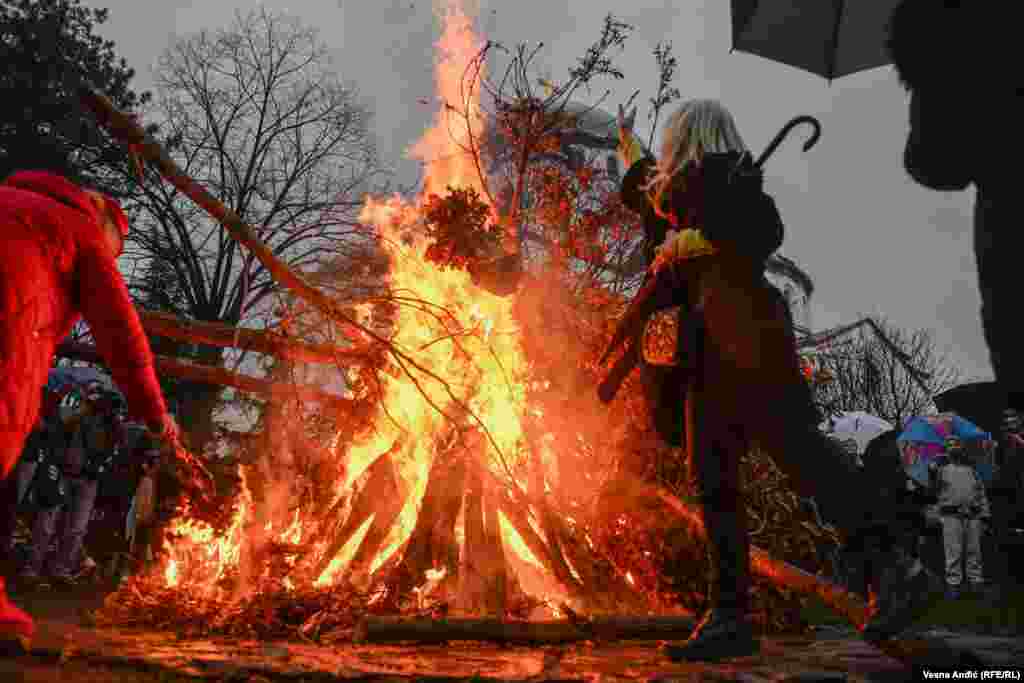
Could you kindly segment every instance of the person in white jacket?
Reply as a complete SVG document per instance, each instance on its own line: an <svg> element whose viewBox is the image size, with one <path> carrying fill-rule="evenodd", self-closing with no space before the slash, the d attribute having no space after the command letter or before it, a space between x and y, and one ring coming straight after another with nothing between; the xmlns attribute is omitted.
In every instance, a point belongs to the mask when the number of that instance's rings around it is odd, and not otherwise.
<svg viewBox="0 0 1024 683"><path fill-rule="evenodd" d="M938 501L937 506L943 530L943 541L946 569L947 596L953 600L960 596L964 577L963 564L966 568L967 581L973 589L981 589L984 583L981 538L990 517L989 503L983 483L968 460L966 450L958 439L952 438L947 441L947 461L935 470L935 484Z"/></svg>

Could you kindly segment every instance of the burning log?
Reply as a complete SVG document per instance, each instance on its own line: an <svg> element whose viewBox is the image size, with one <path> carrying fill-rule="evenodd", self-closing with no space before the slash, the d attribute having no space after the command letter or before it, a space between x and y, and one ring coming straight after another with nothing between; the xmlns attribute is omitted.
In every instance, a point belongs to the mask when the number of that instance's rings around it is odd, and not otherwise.
<svg viewBox="0 0 1024 683"><path fill-rule="evenodd" d="M302 400L315 401L342 412L355 413L357 402L324 392L318 388L310 386L276 383L233 372L220 367L201 365L161 356L155 356L155 366L159 374L170 376L180 379L235 388L258 395L268 396L288 393ZM104 361L96 348L91 345L74 342L65 342L57 347L57 356L104 365Z"/></svg>
<svg viewBox="0 0 1024 683"><path fill-rule="evenodd" d="M683 638L691 633L695 623L693 617L641 617L613 616L596 618L592 620L524 621L504 621L495 619L371 617L363 619L356 627L353 641L378 643L402 641L414 641L424 643L443 643L455 640L487 641L506 643L554 644L594 640L654 640Z"/></svg>
<svg viewBox="0 0 1024 683"><path fill-rule="evenodd" d="M390 472L393 492L382 498L377 503L377 510L369 528L362 542L354 555L350 566L352 574L358 574L369 571L370 566L376 555L380 552L384 542L397 520L406 501L406 493L400 490L392 466Z"/></svg>
<svg viewBox="0 0 1024 683"><path fill-rule="evenodd" d="M528 505L538 512L538 518L545 538L549 556L556 565L564 566L581 590L576 592L577 597L602 610L617 606L643 607L637 595L617 574L612 564L605 559L597 557L591 548L584 547L583 541L545 496L532 495ZM545 491L543 466L540 460L534 460L531 467L532 491Z"/></svg>
<svg viewBox="0 0 1024 683"><path fill-rule="evenodd" d="M497 523L497 510L490 505L484 506L485 496L482 466L475 458L468 468L468 484L465 495L464 512L465 548L460 574L460 601L465 608L481 607L485 614L504 615L508 592L508 575L505 555Z"/></svg>
<svg viewBox="0 0 1024 683"><path fill-rule="evenodd" d="M314 576L320 576L343 548L363 525L373 516L373 521L351 562L353 566L361 565L373 557L401 509L405 497L399 487L395 473L391 456L399 444L395 444L392 448L378 457L368 469L366 481L356 496L351 511L344 523L334 536L314 571ZM342 499L324 516L327 523L336 518L346 499Z"/></svg>
<svg viewBox="0 0 1024 683"><path fill-rule="evenodd" d="M340 348L331 345L305 343L272 330L255 330L215 323L190 320L181 320L171 314L140 310L139 315L144 328L149 333L174 340L205 344L225 348L236 348L269 354L284 359L309 363L330 364L364 362L372 357L370 350L361 348Z"/></svg>
<svg viewBox="0 0 1024 683"><path fill-rule="evenodd" d="M528 518L528 512L523 504L514 500L508 492L495 492L495 500L498 507L531 551L545 566L571 595L575 597L582 597L586 594L583 585L573 576L572 571L560 552L556 552L534 529Z"/></svg>
<svg viewBox="0 0 1024 683"><path fill-rule="evenodd" d="M510 569L508 562L508 550L504 548L498 510L493 491L493 487L488 485L488 478L482 477L483 493L483 509L486 515L484 530L485 552L489 550L494 561L491 567L491 581L502 601L502 609L512 601L513 596L523 597L523 592L515 574ZM482 476L484 467L480 466L479 470Z"/></svg>
<svg viewBox="0 0 1024 683"><path fill-rule="evenodd" d="M589 600L604 609L620 609L625 608L642 609L647 607L642 598L619 576L611 562L598 556L588 548L583 547L583 543L576 533L567 526L566 521L549 509L544 516L547 522L545 527L549 534L557 538L560 546L580 576L582 584L586 587Z"/></svg>
<svg viewBox="0 0 1024 683"><path fill-rule="evenodd" d="M438 453L431 466L419 515L402 560L392 572L387 580L389 599L395 599L410 595L416 587L424 582L428 570L445 570L448 581L456 580L459 568L459 554L455 536L455 526L461 508L466 477L466 453L460 449L447 449Z"/></svg>

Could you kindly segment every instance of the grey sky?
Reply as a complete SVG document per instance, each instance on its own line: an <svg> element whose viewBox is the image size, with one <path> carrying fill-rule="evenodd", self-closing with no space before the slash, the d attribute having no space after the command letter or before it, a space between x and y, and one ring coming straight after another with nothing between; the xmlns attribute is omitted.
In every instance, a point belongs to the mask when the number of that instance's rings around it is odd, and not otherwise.
<svg viewBox="0 0 1024 683"><path fill-rule="evenodd" d="M817 286L812 309L814 326L818 328L851 321L861 313L883 313L900 326L933 328L941 350L948 352L967 378L986 379L992 374L981 332L970 233L973 192L942 194L917 187L902 170L901 155L907 129L906 96L889 67L846 77L830 85L818 77L756 57L730 51L729 2L717 0L480 0L480 24L490 37L506 43L543 41L548 47L540 55L557 80L597 36L608 11L636 27L618 61L627 79L596 88L595 98L610 86L609 110L639 88L643 99L651 95L656 81L652 51L658 40L671 40L679 62L676 83L685 97L719 97L733 112L748 145L759 152L788 118L805 113L820 117L823 139L810 153L802 154L795 139L783 146L768 165L766 185L778 203L789 231L782 252L810 272ZM429 0L273 0L263 3L270 9L288 12L319 28L342 77L355 83L374 111L381 156L407 181L416 175L415 163L401 160L405 150L430 123L434 108L418 103L432 94L432 44L439 30ZM95 5L110 7L111 18L102 31L138 73L137 89L151 87L150 69L160 52L178 35L227 26L235 11L256 8L256 0L189 1L185 0L96 0ZM646 112L642 106L637 128L644 128Z"/></svg>

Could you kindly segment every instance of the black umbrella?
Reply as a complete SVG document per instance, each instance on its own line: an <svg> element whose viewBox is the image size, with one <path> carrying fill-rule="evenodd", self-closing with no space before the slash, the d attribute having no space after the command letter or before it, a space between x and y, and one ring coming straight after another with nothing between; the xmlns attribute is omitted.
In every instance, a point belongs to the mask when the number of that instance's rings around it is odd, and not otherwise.
<svg viewBox="0 0 1024 683"><path fill-rule="evenodd" d="M830 80L853 73L886 65L892 62L885 47L890 14L901 0L732 0L732 31L733 49L756 55L812 72Z"/></svg>
<svg viewBox="0 0 1024 683"><path fill-rule="evenodd" d="M943 412L954 412L994 435L999 433L1003 418L1003 412L1007 406L1005 391L1001 390L995 382L977 382L959 385L935 396L934 401L938 409Z"/></svg>

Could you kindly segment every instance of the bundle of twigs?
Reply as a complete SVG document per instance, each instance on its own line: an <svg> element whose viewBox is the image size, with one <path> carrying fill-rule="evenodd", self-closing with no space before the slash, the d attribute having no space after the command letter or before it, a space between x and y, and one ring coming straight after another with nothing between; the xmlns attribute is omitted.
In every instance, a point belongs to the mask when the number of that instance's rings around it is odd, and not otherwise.
<svg viewBox="0 0 1024 683"><path fill-rule="evenodd" d="M272 581L261 582L260 589L247 596L236 596L229 593L214 595L166 587L158 577L132 577L115 593L109 596L102 607L92 616L98 625L162 630L175 632L182 636L199 638L220 635L266 639L303 639L326 643L350 639L356 624L372 610L369 604L373 597L347 585L340 585L322 589L305 588L289 589Z"/></svg>

